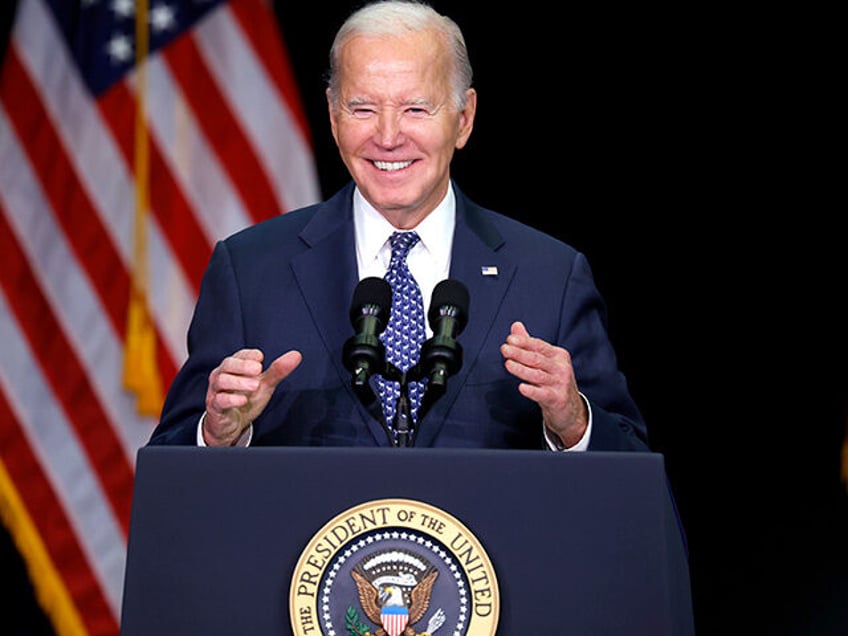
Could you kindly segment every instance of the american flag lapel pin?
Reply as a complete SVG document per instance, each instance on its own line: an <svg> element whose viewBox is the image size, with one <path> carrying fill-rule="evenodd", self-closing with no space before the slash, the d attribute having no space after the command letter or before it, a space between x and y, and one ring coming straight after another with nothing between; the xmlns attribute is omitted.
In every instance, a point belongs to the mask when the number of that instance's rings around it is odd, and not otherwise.
<svg viewBox="0 0 848 636"><path fill-rule="evenodd" d="M498 276L498 268L495 266L481 266L481 274L484 276Z"/></svg>

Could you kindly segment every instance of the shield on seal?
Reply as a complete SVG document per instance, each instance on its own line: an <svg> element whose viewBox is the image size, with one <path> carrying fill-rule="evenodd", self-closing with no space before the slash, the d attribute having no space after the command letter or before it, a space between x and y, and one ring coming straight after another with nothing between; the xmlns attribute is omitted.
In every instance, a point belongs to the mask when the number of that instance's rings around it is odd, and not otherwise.
<svg viewBox="0 0 848 636"><path fill-rule="evenodd" d="M409 615L406 607L397 606L382 607L381 614L381 622L383 627L390 636L399 636L404 630L407 624Z"/></svg>

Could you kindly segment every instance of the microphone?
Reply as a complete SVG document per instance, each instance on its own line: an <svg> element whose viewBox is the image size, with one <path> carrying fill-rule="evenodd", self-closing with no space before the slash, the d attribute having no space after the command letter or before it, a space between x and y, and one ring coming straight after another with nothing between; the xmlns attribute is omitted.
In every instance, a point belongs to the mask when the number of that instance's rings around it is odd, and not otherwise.
<svg viewBox="0 0 848 636"><path fill-rule="evenodd" d="M367 277L360 281L354 291L350 312L350 319L356 333L344 343L343 360L345 368L352 373L352 385L358 392L370 390L368 383L371 374L382 370L385 365L385 347L378 337L386 328L392 304L392 291L388 282L379 277Z"/></svg>
<svg viewBox="0 0 848 636"><path fill-rule="evenodd" d="M446 279L437 284L433 291L428 317L434 336L423 344L419 363L428 379L427 386L427 393L435 391L440 395L445 391L447 378L457 372L462 364L462 348L456 339L467 324L469 305L469 291L460 281Z"/></svg>

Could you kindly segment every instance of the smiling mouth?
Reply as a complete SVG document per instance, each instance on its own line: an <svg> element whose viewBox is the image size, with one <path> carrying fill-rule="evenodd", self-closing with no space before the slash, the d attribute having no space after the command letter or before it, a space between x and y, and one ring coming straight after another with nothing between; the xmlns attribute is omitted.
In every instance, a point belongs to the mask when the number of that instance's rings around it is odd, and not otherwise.
<svg viewBox="0 0 848 636"><path fill-rule="evenodd" d="M382 171L395 171L403 169L411 165L414 162L410 160L408 161L397 161L393 162L381 161L374 161L373 165Z"/></svg>

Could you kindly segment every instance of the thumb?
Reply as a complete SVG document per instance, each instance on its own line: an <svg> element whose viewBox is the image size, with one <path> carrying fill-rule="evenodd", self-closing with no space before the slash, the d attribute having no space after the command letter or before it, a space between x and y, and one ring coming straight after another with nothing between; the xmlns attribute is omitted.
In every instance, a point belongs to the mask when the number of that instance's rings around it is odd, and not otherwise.
<svg viewBox="0 0 848 636"><path fill-rule="evenodd" d="M262 380L269 388L273 389L295 369L298 367L302 360L302 354L296 350L292 350L283 354L273 361L262 375Z"/></svg>

